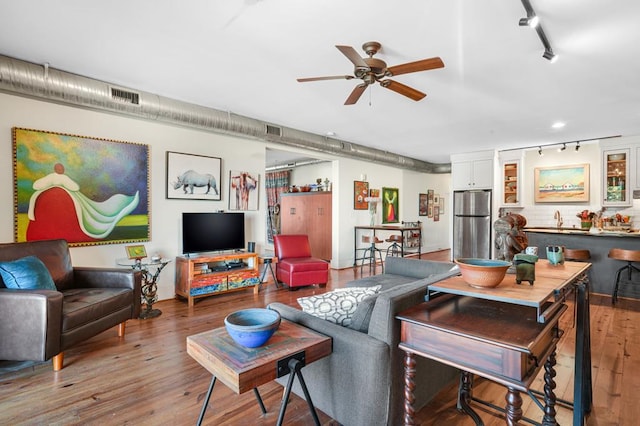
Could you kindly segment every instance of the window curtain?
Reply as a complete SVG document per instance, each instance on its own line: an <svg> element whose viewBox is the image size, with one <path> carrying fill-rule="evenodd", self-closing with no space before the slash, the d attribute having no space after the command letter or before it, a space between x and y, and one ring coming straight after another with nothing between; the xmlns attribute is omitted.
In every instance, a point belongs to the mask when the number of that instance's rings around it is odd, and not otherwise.
<svg viewBox="0 0 640 426"><path fill-rule="evenodd" d="M273 235L280 233L280 194L289 190L290 170L281 170L283 171L267 172L265 175L265 186L267 197L268 210L267 223L267 237L269 242L273 244Z"/></svg>

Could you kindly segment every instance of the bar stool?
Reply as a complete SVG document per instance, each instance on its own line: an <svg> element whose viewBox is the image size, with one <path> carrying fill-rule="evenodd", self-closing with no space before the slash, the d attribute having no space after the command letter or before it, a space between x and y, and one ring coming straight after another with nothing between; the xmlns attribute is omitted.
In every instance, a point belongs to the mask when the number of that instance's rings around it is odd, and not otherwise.
<svg viewBox="0 0 640 426"><path fill-rule="evenodd" d="M363 256L361 267L361 275L364 264L367 259L369 260L369 266L370 272L373 267L374 275L376 268L376 253L378 254L382 268L382 272L384 272L384 266L382 256L382 251L376 247L376 244L383 243L383 240L378 239L377 236L362 235L362 242L366 244L371 244L365 250Z"/></svg>
<svg viewBox="0 0 640 426"><path fill-rule="evenodd" d="M587 261L591 258L589 250L585 249L569 249L565 248L564 252L564 256L565 260L572 261Z"/></svg>
<svg viewBox="0 0 640 426"><path fill-rule="evenodd" d="M403 236L401 235L392 235L384 241L393 243L387 248L386 252L386 256L403 256L403 246L402 248Z"/></svg>
<svg viewBox="0 0 640 426"><path fill-rule="evenodd" d="M613 248L609 252L608 257L613 259L627 262L627 265L624 266L617 270L615 284L612 296L612 303L616 304L620 278L622 271L627 270L628 272L628 280L631 281L632 277L632 271L640 272L640 269L633 264L633 262L640 262L640 250L633 250Z"/></svg>

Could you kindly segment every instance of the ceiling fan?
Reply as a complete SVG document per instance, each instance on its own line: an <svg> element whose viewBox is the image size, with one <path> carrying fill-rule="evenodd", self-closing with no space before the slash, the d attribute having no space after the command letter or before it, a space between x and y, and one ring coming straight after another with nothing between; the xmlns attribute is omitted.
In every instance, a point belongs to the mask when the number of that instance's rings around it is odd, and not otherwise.
<svg viewBox="0 0 640 426"><path fill-rule="evenodd" d="M423 99L426 94L396 81L386 78L398 75L441 68L445 65L439 57L435 57L389 67L383 60L372 57L381 49L381 44L374 41L363 43L362 48L369 57L361 57L352 46L335 45L354 65L354 75L346 75L303 78L297 78L298 82L344 79L350 80L356 78L360 79L364 82L356 86L347 99L344 105L351 105L357 102L368 86L377 82L383 87L405 96L415 101Z"/></svg>

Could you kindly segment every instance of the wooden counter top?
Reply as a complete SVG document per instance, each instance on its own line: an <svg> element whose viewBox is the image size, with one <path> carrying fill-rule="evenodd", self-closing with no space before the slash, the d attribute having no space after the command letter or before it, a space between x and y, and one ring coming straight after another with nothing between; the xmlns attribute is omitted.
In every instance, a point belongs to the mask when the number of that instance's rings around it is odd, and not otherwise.
<svg viewBox="0 0 640 426"><path fill-rule="evenodd" d="M529 228L525 228L522 230L526 233L539 233L552 234L573 235L590 236L599 237L603 236L612 237L627 237L636 238L640 237L640 231L636 230L632 231L623 231L603 230L597 233L592 233L589 231L576 228L564 228L556 229L558 228L533 227Z"/></svg>

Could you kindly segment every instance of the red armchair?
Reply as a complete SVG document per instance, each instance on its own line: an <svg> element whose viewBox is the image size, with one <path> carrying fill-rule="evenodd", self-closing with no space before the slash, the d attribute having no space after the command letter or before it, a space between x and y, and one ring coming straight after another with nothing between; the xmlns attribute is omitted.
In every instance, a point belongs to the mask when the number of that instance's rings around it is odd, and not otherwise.
<svg viewBox="0 0 640 426"><path fill-rule="evenodd" d="M274 243L275 253L278 259L276 266L276 276L279 282L283 282L288 285L290 289L296 287L318 284L325 286L328 281L328 275L329 263L325 261L311 256L311 250L307 235L274 235Z"/></svg>

